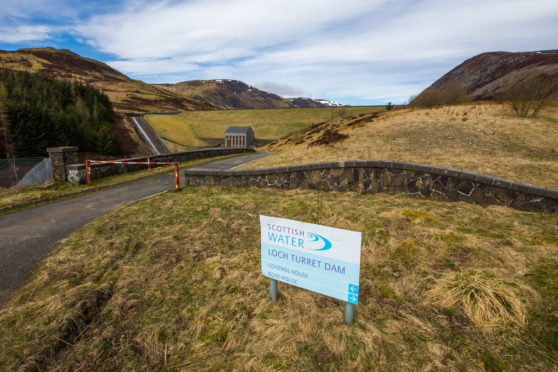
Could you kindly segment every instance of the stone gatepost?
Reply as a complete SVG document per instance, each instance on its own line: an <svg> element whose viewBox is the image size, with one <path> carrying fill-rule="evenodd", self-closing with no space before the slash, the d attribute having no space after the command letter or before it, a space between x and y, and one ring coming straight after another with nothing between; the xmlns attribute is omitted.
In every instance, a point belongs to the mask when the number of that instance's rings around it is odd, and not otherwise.
<svg viewBox="0 0 558 372"><path fill-rule="evenodd" d="M63 147L47 148L51 161L53 172L53 179L67 182L67 174L66 165L78 163L78 147L69 147Z"/></svg>

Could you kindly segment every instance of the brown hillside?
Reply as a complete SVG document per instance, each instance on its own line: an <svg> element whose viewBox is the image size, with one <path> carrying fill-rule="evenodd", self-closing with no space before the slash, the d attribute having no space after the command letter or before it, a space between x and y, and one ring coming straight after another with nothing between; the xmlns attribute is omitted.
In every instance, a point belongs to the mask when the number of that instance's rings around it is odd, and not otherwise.
<svg viewBox="0 0 558 372"><path fill-rule="evenodd" d="M249 163L245 168L263 168L332 161L359 160L387 160L412 162L452 168L553 188L558 188L558 153L556 146L558 139L558 106L550 106L536 118L518 118L507 105L491 103L469 103L460 105L444 106L428 109L404 109L381 113L372 113L332 120L314 125L286 136L263 148L274 155Z"/></svg>
<svg viewBox="0 0 558 372"><path fill-rule="evenodd" d="M106 93L117 111L128 112L158 111L167 110L201 110L215 108L211 105L181 96L167 90L156 87L138 80L134 80L103 63L92 59L82 57L70 51L51 48L37 48L35 49L22 49L15 51L0 51L0 68L43 74L56 79L78 81L95 87Z"/></svg>
<svg viewBox="0 0 558 372"><path fill-rule="evenodd" d="M197 80L181 82L176 84L159 84L154 86L163 88L177 94L195 99L202 102L225 109L255 109L278 108L301 107L325 107L322 104L309 98L285 99L277 95L263 91L236 80L221 79L217 80Z"/></svg>
<svg viewBox="0 0 558 372"><path fill-rule="evenodd" d="M456 89L461 90L462 95L474 100L492 100L500 93L506 90L517 86L528 80L541 76L558 81L558 50L513 53L505 52L494 52L480 54L467 60L444 75L415 98L416 103L423 100L429 95L436 93L446 93L446 95L456 95ZM553 97L558 99L558 90Z"/></svg>

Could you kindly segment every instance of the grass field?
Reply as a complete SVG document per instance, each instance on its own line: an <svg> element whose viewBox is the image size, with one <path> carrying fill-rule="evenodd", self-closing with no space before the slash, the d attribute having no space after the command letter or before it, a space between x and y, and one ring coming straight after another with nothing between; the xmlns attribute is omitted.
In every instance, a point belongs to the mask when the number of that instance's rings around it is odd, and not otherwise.
<svg viewBox="0 0 558 372"><path fill-rule="evenodd" d="M142 200L99 219L65 239L54 254L47 258L25 287L0 312L0 370L206 370L302 371L442 370L455 371L556 370L558 354L558 214L530 213L494 206L486 208L471 204L442 202L399 196L246 189L194 188ZM269 280L261 275L258 214L290 218L363 232L359 298L353 326L343 326L343 302L280 283L278 302L269 300Z"/></svg>
<svg viewBox="0 0 558 372"><path fill-rule="evenodd" d="M266 147L268 151L276 154L249 164L250 169L329 161L354 160L385 160L404 161L449 167L558 189L558 106L549 107L536 118L520 118L513 114L508 106L484 103L441 107L430 109L409 109L397 110L381 114L376 118L371 116L352 119L342 119L309 132L301 131ZM314 146L309 145L320 138L326 138L325 132L332 129L348 137L338 142Z"/></svg>
<svg viewBox="0 0 558 372"><path fill-rule="evenodd" d="M199 138L188 123L175 115L146 115L145 118L158 134L172 150L178 152L183 151L200 146L208 146L208 144Z"/></svg>
<svg viewBox="0 0 558 372"><path fill-rule="evenodd" d="M351 116L363 113L383 111L384 106L359 106L355 107L319 108L271 109L236 110L203 111L185 112L178 115L145 115L146 119L154 127L158 134L175 142L190 147L202 146L203 142L199 138L207 137L212 138L224 138L225 130L230 126L250 126L255 130L256 138L265 139L277 139L290 133L307 127L313 124L347 115ZM171 147L173 142L167 142Z"/></svg>

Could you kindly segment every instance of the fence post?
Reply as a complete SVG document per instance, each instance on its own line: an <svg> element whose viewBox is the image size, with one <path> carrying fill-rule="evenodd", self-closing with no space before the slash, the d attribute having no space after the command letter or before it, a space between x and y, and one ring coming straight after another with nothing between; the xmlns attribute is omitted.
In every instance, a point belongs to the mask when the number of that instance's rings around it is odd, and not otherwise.
<svg viewBox="0 0 558 372"><path fill-rule="evenodd" d="M90 161L88 160L86 160L86 175L87 185L89 185L91 184L90 167Z"/></svg>
<svg viewBox="0 0 558 372"><path fill-rule="evenodd" d="M148 170L150 170L150 154L151 153L147 152L147 160Z"/></svg>
<svg viewBox="0 0 558 372"><path fill-rule="evenodd" d="M179 190L179 173L178 162L175 162L174 166L175 172L175 184L176 190Z"/></svg>

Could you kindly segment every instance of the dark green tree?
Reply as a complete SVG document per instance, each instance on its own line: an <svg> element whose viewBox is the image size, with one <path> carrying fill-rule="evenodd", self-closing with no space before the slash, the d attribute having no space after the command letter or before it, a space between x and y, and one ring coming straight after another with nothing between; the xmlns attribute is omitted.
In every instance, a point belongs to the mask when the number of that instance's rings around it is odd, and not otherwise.
<svg viewBox="0 0 558 372"><path fill-rule="evenodd" d="M6 149L6 142L17 149L16 156L44 156L47 147L77 145L83 151L117 154L121 152L122 147L117 134L112 130L111 123L113 122L114 112L108 97L94 88L76 82L58 81L39 75L7 70L0 70L0 82L5 88L0 106L5 117L0 119L0 136L4 137L1 147Z"/></svg>

